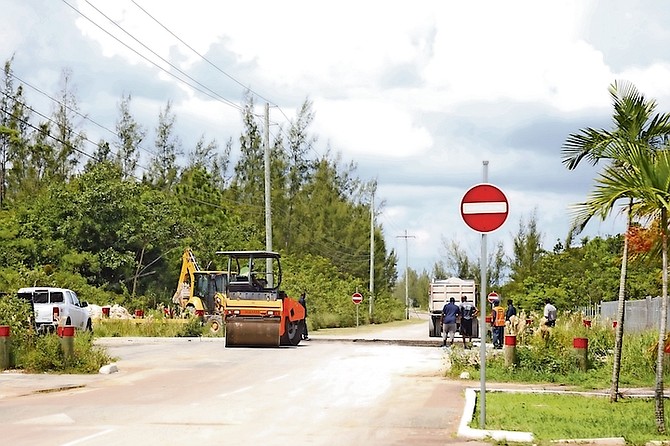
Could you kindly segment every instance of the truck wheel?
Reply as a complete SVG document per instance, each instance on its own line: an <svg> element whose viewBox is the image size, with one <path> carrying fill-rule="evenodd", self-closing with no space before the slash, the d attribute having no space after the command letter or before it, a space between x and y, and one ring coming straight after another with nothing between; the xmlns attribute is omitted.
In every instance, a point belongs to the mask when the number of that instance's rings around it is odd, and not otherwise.
<svg viewBox="0 0 670 446"><path fill-rule="evenodd" d="M86 325L86 331L90 333L93 333L92 320L90 319L88 319Z"/></svg>
<svg viewBox="0 0 670 446"><path fill-rule="evenodd" d="M71 324L71 320L69 316L66 320L65 325L70 326Z"/></svg>

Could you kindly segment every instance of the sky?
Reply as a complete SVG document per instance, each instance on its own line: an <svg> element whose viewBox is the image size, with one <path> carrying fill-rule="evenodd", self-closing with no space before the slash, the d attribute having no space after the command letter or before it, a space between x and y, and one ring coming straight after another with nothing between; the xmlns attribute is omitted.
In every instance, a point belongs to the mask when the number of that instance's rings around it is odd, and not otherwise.
<svg viewBox="0 0 670 446"><path fill-rule="evenodd" d="M252 92L260 115L265 102L270 103L271 135L285 129L305 100L312 101L315 118L310 130L317 138L313 157L339 153L343 163L355 162L359 179L377 182L376 221L383 229L387 248L397 250L401 274L404 267L430 272L435 262L445 258L444 244L455 240L473 259L478 259L482 238L461 219L460 204L467 189L483 181L486 160L488 180L504 192L509 204L509 217L502 227L486 236L489 247L502 242L508 253L519 225L535 216L545 249L551 250L558 240L564 241L571 225L570 207L586 198L601 167L584 164L569 172L561 162L561 150L567 136L586 127L611 128L612 106L608 88L614 81L631 81L646 98L656 100L659 112L670 112L670 4L650 0L486 1L271 1L247 0L243 2L150 0L28 0L20 2L4 0L0 22L0 56L4 62L13 56L13 73L26 84L28 103L45 115L52 113L64 70L68 70L80 110L92 120L82 123L91 140L114 138L105 128L114 130L121 95L132 94L131 114L148 129L147 150L160 112L170 100L176 117L176 130L186 152L203 136L223 144L231 138L236 142L241 130L240 106L248 89ZM583 236L615 235L624 229L624 219L616 214L607 220L590 222ZM189 75L191 87L167 73L179 74L174 67Z"/></svg>

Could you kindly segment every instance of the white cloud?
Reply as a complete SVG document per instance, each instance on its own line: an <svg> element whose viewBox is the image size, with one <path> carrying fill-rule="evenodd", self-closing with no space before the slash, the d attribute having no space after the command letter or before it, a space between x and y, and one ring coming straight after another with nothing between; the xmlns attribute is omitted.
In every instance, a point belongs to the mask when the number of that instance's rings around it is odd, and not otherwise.
<svg viewBox="0 0 670 446"><path fill-rule="evenodd" d="M469 186L481 181L481 161L490 160L490 180L508 193L511 212L506 226L492 237L509 238L519 219L537 209L538 223L548 246L568 232L567 205L584 198L595 170L566 171L559 161L562 141L568 133L583 127L608 125L610 112L608 85L617 79L629 79L648 97L658 99L660 112L670 109L670 55L670 34L663 30L670 7L638 2L631 16L624 1L611 6L595 1L538 2L533 0L447 2L435 0L410 3L402 1L272 2L255 0L239 2L136 0L142 7L227 74L278 104L289 117L304 99L312 98L316 115L312 130L320 139L315 151L323 154L328 143L347 160L356 160L364 180L379 178L379 199L387 202L380 220L384 224L387 245L397 248L403 266L404 244L398 244L404 230L415 237L409 241L411 266L428 270L439 257L442 237L458 238L477 256L477 238L459 218L459 200ZM183 143L190 146L203 134L208 139L237 141L241 118L236 108L204 96L162 72L60 2L9 2L0 21L0 53L7 58L16 51L16 72L53 95L62 69L72 66L75 81L81 82L85 113L111 127L121 93L131 93L140 122L152 132L160 108L172 99ZM244 88L202 60L154 22L130 0L112 2L90 1L149 48L233 103L241 103ZM75 5L85 14L164 69L174 71L80 0ZM593 234L618 232L620 224L610 221L587 228ZM51 101L31 91L31 103L39 103L43 113ZM284 116L272 109L271 120L283 122ZM655 32L632 32L639 28Z"/></svg>
<svg viewBox="0 0 670 446"><path fill-rule="evenodd" d="M378 99L368 99L348 98L350 99L332 101L325 99L318 99L313 102L316 110L315 129L318 134L328 135L333 147L337 149L343 148L350 156L358 158L368 156L403 157L420 155L432 145L432 138L428 131L415 121L411 114L394 103Z"/></svg>

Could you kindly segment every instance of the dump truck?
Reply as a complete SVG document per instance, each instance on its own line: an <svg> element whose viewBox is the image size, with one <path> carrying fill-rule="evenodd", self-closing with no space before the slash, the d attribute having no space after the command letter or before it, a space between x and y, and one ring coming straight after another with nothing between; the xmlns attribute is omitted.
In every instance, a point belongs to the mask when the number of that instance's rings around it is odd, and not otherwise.
<svg viewBox="0 0 670 446"><path fill-rule="evenodd" d="M225 328L225 347L250 346L271 346L288 345L295 346L300 343L305 326L305 309L299 302L289 297L280 288L282 277L279 253L268 251L218 251L217 254L227 257L227 275L229 279L223 301L223 313Z"/></svg>
<svg viewBox="0 0 670 446"><path fill-rule="evenodd" d="M429 294L429 310L430 314L429 321L429 337L440 337L442 334L441 316L444 305L453 297L457 305L460 304L462 296L466 296L467 300L477 305L476 296L476 287L474 279L462 279L455 277L451 277L447 279L434 280L430 283ZM473 322L473 336L478 337L478 324L476 318Z"/></svg>
<svg viewBox="0 0 670 446"><path fill-rule="evenodd" d="M182 265L176 291L172 300L184 314L195 315L203 318L205 322L210 323L212 331L217 332L222 323L223 305L222 301L228 281L227 271L213 270L202 270L197 263L195 256L190 248L186 248L182 256Z"/></svg>

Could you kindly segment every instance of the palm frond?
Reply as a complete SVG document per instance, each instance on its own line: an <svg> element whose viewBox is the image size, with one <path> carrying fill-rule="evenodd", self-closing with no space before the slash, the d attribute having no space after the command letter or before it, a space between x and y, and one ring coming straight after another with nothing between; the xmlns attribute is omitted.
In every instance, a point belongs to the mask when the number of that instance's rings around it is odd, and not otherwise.
<svg viewBox="0 0 670 446"><path fill-rule="evenodd" d="M563 145L562 154L562 163L570 170L575 169L582 159L586 159L593 165L597 164L600 159L603 158L602 154L613 137L611 133L602 129L585 128L576 134L570 134Z"/></svg>

